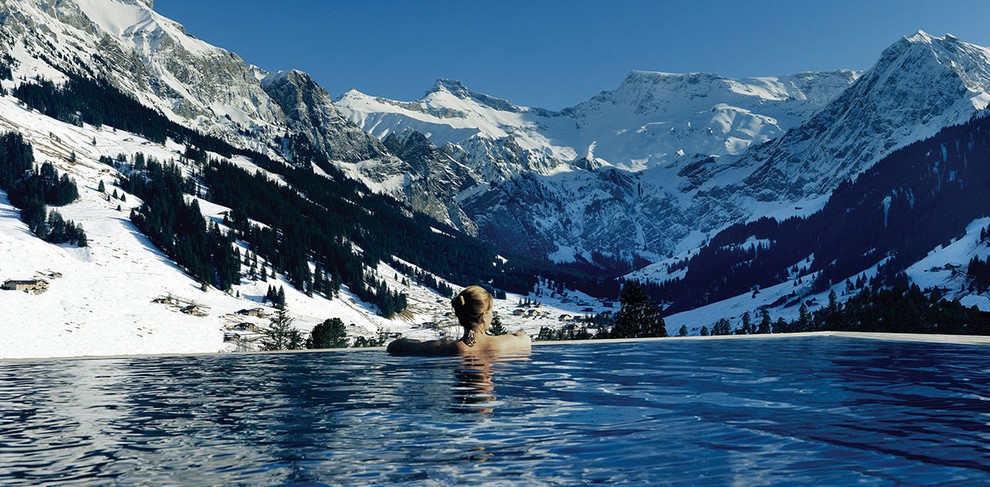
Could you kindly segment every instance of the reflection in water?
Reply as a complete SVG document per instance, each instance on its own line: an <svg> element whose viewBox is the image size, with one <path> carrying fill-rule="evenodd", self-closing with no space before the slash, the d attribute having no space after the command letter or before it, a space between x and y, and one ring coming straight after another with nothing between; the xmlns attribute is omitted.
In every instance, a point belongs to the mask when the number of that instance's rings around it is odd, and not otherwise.
<svg viewBox="0 0 990 487"><path fill-rule="evenodd" d="M0 485L110 485L453 484L762 484L935 484L982 485L990 484L990 372L983 347L825 339L593 344L537 348L530 357L491 357L396 358L377 352L192 357L3 363L0 367Z"/></svg>
<svg viewBox="0 0 990 487"><path fill-rule="evenodd" d="M452 388L453 394L453 406L452 411L459 413L467 413L490 414L493 410L490 403L496 400L494 395L493 370L492 358L469 355L461 358L461 362L454 370L455 383Z"/></svg>

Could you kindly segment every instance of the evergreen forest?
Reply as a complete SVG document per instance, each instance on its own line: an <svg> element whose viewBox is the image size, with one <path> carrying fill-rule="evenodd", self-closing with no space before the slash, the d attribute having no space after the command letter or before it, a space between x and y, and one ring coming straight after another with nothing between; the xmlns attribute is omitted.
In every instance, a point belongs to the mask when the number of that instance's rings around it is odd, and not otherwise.
<svg viewBox="0 0 990 487"><path fill-rule="evenodd" d="M21 134L14 132L0 134L0 190L4 190L12 204L20 210L21 219L35 235L51 243L59 244L66 243L82 247L87 246L87 237L82 227L70 220L65 220L57 210L48 211L48 206L64 206L78 198L78 187L66 174L58 175L53 165L46 161L39 167L35 167L32 146L24 140Z"/></svg>

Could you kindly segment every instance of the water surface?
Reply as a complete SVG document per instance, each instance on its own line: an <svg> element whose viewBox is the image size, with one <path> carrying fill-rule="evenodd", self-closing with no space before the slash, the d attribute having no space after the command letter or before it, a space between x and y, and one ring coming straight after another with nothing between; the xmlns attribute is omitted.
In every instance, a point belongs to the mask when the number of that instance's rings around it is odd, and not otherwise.
<svg viewBox="0 0 990 487"><path fill-rule="evenodd" d="M101 359L0 363L0 485L117 485L448 484L562 485L608 483L700 485L848 484L867 485L973 485L990 483L990 363L985 347L818 337L768 340L715 340L582 344L536 348L531 355L484 362L461 358L393 358L379 352Z"/></svg>

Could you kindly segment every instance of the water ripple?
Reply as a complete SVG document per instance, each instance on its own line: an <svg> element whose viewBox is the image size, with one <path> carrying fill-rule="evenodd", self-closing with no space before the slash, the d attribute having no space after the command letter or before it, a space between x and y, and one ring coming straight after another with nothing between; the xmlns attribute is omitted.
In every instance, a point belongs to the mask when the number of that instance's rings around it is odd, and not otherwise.
<svg viewBox="0 0 990 487"><path fill-rule="evenodd" d="M459 358L391 358L381 353L254 355L4 363L0 375L0 485L296 485L413 484L567 485L590 483L725 485L861 484L872 485L969 485L990 483L990 370L985 367L985 348L950 345L825 339L791 339L762 341L662 342L541 347L528 356L485 361Z"/></svg>

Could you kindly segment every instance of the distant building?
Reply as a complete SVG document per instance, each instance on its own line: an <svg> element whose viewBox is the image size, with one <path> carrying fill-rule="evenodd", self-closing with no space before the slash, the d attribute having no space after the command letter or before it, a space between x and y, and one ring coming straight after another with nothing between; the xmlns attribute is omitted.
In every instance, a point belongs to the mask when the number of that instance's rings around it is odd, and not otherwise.
<svg viewBox="0 0 990 487"><path fill-rule="evenodd" d="M262 318L266 317L266 313L264 308L253 308L249 309L243 309L236 312L238 315L247 316L257 317Z"/></svg>
<svg viewBox="0 0 990 487"><path fill-rule="evenodd" d="M4 290L21 291L33 294L41 294L48 290L48 281L37 279L32 280L6 280L0 288Z"/></svg>
<svg viewBox="0 0 990 487"><path fill-rule="evenodd" d="M199 317L204 317L208 315L206 311L203 307L196 305L189 305L179 309L182 313Z"/></svg>

